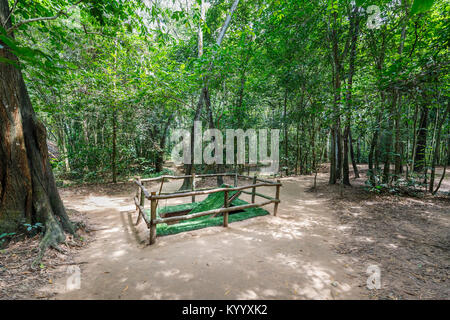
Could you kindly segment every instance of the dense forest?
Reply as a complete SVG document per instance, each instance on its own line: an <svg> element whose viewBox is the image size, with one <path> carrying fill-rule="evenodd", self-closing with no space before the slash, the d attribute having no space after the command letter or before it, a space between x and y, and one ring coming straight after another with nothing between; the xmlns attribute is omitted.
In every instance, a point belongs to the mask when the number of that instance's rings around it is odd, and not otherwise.
<svg viewBox="0 0 450 320"><path fill-rule="evenodd" d="M64 238L63 231L73 233L76 228L69 220L56 188L68 183L123 181L134 175L149 176L161 174L172 150L171 131L180 128L192 129L194 121L202 121L205 128L280 129L280 172L283 176L315 174L325 163L329 171L329 183L351 186L353 175L359 177L357 164L368 164L366 187L375 192L402 186L421 186L433 194L437 192L450 162L449 75L450 3L444 0L274 1L254 0L212 1L64 0L0 0L0 232L13 232L22 221L45 223L47 232L44 242L54 246ZM245 170L227 165L222 166L185 165L184 173ZM438 175L437 166L445 166Z"/></svg>

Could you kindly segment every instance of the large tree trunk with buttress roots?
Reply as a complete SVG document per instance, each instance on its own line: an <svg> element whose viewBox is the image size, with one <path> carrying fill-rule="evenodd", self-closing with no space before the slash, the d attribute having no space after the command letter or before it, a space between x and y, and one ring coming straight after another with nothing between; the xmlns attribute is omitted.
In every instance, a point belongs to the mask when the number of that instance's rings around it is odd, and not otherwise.
<svg viewBox="0 0 450 320"><path fill-rule="evenodd" d="M46 130L42 123L38 120L34 111L20 70L11 64L0 62L0 233L14 231L24 222L33 223L40 222L45 225L45 234L41 244L41 257L46 248L50 246L57 248L57 245L65 240L65 231L74 234L76 230L69 220L62 202L58 193L49 160L46 139ZM19 61L6 45L0 41L0 57L14 62L18 65ZM0 20L3 24L9 15L8 0L0 0ZM8 22L6 28L11 27Z"/></svg>

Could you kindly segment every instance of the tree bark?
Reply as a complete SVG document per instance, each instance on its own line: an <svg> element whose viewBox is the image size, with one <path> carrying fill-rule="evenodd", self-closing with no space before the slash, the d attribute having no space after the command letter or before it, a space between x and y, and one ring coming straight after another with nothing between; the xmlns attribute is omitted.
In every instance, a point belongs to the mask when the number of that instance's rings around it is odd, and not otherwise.
<svg viewBox="0 0 450 320"><path fill-rule="evenodd" d="M49 160L46 139L46 130L42 123L38 120L34 111L20 70L9 64L1 62L0 67L0 233L15 231L24 222L34 223L39 222L45 224L45 233L40 246L40 253L37 260L41 258L46 248L51 246L56 248L60 242L65 240L65 231L75 234L75 229L67 215L57 189ZM7 0L0 0L0 20L8 29L11 25L8 19L9 11ZM6 44L0 41L0 57L19 64L18 58L14 55Z"/></svg>
<svg viewBox="0 0 450 320"><path fill-rule="evenodd" d="M427 141L428 112L430 110L424 104L422 107L420 120L419 127L417 135L417 140L415 152L414 167L414 172L419 172L423 171L425 163L425 152Z"/></svg>
<svg viewBox="0 0 450 320"><path fill-rule="evenodd" d="M351 133L351 129L349 132L349 137L350 153L352 164L353 169L355 178L359 178L360 177L359 172L356 161L353 146L353 142ZM358 141L358 154L359 152L359 139Z"/></svg>
<svg viewBox="0 0 450 320"><path fill-rule="evenodd" d="M392 120L393 112L392 107L389 113L389 114L387 122L387 126L384 137L385 142L384 147L385 145L384 156L383 178L383 180L384 184L389 182L390 174L391 154L392 144Z"/></svg>
<svg viewBox="0 0 450 320"><path fill-rule="evenodd" d="M285 173L287 177L289 173L288 162L288 133L287 114L287 103L288 95L288 91L287 89L285 90L284 101L283 117L284 121L284 148L285 150L284 158Z"/></svg>
<svg viewBox="0 0 450 320"><path fill-rule="evenodd" d="M430 182L429 185L429 192L433 193L435 176L435 171L437 159L439 152L440 143L442 128L444 123L447 118L450 109L450 105L447 100L447 107L445 112L442 118L437 127L437 131L433 154L431 164Z"/></svg>
<svg viewBox="0 0 450 320"><path fill-rule="evenodd" d="M349 175L349 136L350 126L351 125L347 124L344 130L344 134L343 141L344 139L343 152L343 184L348 185L346 186L351 186Z"/></svg>
<svg viewBox="0 0 450 320"><path fill-rule="evenodd" d="M166 145L167 137L168 130L170 126L170 123L172 120L173 115L170 115L164 125L161 137L160 136L159 149L157 152L155 164L155 171L160 173L163 169L164 159L164 150Z"/></svg>
<svg viewBox="0 0 450 320"><path fill-rule="evenodd" d="M117 183L117 168L116 164L117 152L117 112L114 107L114 110L112 114L112 155L111 159L112 169L112 179L113 183Z"/></svg>

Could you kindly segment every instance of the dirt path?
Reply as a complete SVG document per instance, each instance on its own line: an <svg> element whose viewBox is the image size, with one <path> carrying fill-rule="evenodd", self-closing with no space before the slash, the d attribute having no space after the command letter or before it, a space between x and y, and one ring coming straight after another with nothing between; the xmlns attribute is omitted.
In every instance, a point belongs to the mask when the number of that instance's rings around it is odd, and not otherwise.
<svg viewBox="0 0 450 320"><path fill-rule="evenodd" d="M312 183L312 177L282 178L281 203L278 216L264 216L230 224L228 228L215 227L158 238L156 245L147 246L148 230L142 225L135 229L132 222L136 219L132 202L133 189L108 196L100 190L94 192L77 194L71 190L62 190L62 196L67 208L87 213L91 226L98 229L94 241L81 251L76 260L81 263L81 289L56 294L56 299L345 299L367 299L367 290L361 273L353 269L351 259L332 250L332 245L341 240L342 235L334 216L326 203L319 195L305 191ZM46 288L55 292L55 288L64 286L66 279L62 278ZM167 184L167 190L177 190L179 182ZM268 209L272 213L271 205Z"/></svg>

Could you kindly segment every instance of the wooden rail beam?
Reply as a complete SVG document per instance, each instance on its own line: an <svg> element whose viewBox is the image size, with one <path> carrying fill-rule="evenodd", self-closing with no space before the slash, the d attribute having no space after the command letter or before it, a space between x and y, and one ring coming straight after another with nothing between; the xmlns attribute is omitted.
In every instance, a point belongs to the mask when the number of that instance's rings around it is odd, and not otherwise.
<svg viewBox="0 0 450 320"><path fill-rule="evenodd" d="M146 198L150 198L150 194L149 193L146 189L143 184L142 185L143 180L137 181L138 180L133 181L142 189Z"/></svg>
<svg viewBox="0 0 450 320"><path fill-rule="evenodd" d="M137 197L135 197L134 200L139 212L139 216L143 218L148 227L150 226L150 222L146 216L145 215L144 207L141 206L138 201Z"/></svg>
<svg viewBox="0 0 450 320"><path fill-rule="evenodd" d="M152 224L156 224L165 223L176 221L182 221L191 219L203 216L219 213L238 211L250 208L257 207L261 207L272 203L275 201L269 200L271 201L267 201L260 203L250 204L225 208L210 210L183 216L175 217L161 218L157 219L154 221L152 221Z"/></svg>
<svg viewBox="0 0 450 320"><path fill-rule="evenodd" d="M187 192L169 194L161 195L159 196L155 194L154 196L149 197L149 201L150 200L154 197L156 199L169 199L181 197L187 197L195 195L203 195L220 192L224 192L226 190L229 192L238 191L252 188L268 186L266 187L272 187L281 186L281 183L259 183L257 184L238 187L232 188L220 188L208 190L201 191Z"/></svg>

